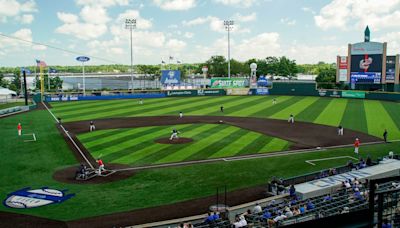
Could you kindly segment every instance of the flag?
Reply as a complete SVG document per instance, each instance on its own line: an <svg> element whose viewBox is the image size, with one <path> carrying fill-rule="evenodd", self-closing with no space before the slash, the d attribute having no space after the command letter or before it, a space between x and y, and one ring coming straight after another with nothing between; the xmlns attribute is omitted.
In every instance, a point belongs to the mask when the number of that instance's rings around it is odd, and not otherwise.
<svg viewBox="0 0 400 228"><path fill-rule="evenodd" d="M23 67L21 69L21 73L22 75L25 70L26 74L31 74L31 71L30 70Z"/></svg>
<svg viewBox="0 0 400 228"><path fill-rule="evenodd" d="M160 62L163 64L165 64L165 61L163 60Z"/></svg>
<svg viewBox="0 0 400 228"><path fill-rule="evenodd" d="M177 60L177 64L181 64L181 61Z"/></svg>
<svg viewBox="0 0 400 228"><path fill-rule="evenodd" d="M172 60L175 58L172 56L170 56L169 59Z"/></svg>
<svg viewBox="0 0 400 228"><path fill-rule="evenodd" d="M37 66L42 67L46 67L47 65L45 62L40 60L36 59Z"/></svg>
<svg viewBox="0 0 400 228"><path fill-rule="evenodd" d="M49 68L49 73L57 73L58 71L57 70L53 68Z"/></svg>

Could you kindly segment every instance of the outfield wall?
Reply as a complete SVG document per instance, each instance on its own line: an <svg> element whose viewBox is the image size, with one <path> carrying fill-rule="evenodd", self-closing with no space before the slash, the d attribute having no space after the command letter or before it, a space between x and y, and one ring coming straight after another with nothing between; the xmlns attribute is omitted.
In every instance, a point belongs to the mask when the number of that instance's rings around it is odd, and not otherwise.
<svg viewBox="0 0 400 228"><path fill-rule="evenodd" d="M102 92L94 92L90 95L84 96L81 94L60 94L46 95L45 101L49 102L60 101L100 100L121 99L157 98L170 97L182 97L205 96L213 96L236 95L240 96L247 95L279 95L302 96L332 97L337 98L344 98L367 99L377 100L400 101L400 93L379 92L347 90L340 90L316 89L316 83L309 83L295 82L291 83L285 82L281 82L277 83L274 83L271 88L240 88L218 89L198 89L176 90L170 90L164 91L160 90L152 91L143 91L139 93L119 92L120 91L107 92L107 94L102 94Z"/></svg>

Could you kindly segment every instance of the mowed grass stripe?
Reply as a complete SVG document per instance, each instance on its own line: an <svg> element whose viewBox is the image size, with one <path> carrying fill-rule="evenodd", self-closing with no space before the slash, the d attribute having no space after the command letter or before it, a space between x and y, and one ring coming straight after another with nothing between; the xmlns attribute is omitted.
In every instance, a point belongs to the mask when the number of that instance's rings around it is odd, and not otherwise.
<svg viewBox="0 0 400 228"><path fill-rule="evenodd" d="M173 127L169 125L169 128L159 127L151 134L140 136L135 140L131 140L125 144L127 145L118 147L115 151L107 156L107 160L113 161L117 159L131 154L141 150L151 145L161 145L154 142L157 139L163 137L169 137ZM191 125L185 125L179 126L179 130L184 132L189 130L189 132L201 127L201 125L195 125L189 124ZM176 146L184 147L188 146L188 144L182 144ZM157 151L164 150L165 147L163 145L161 149L154 149ZM172 144L167 146L173 146Z"/></svg>
<svg viewBox="0 0 400 228"><path fill-rule="evenodd" d="M120 130L118 129L108 129L106 130L100 130L77 135L78 139L83 143L87 143L91 141L97 140L100 138L106 137L111 135L116 134L114 133Z"/></svg>
<svg viewBox="0 0 400 228"><path fill-rule="evenodd" d="M382 100L382 104L385 109L392 119L393 121L396 125L399 130L400 128L400 104L392 102L383 102ZM389 132L388 131L389 138L392 139L400 139L400 135L395 135L394 137L393 133Z"/></svg>
<svg viewBox="0 0 400 228"><path fill-rule="evenodd" d="M278 98L277 96L262 96L264 99L261 100L260 103L256 104L250 104L248 107L246 104L246 108L230 113L230 115L237 116L252 116L256 113L269 108L270 107L275 106L272 102L272 101L274 98L280 103L292 98L291 96L282 96ZM277 102L276 106L278 104Z"/></svg>
<svg viewBox="0 0 400 228"><path fill-rule="evenodd" d="M347 128L366 133L368 133L367 121L366 118L365 113L364 104L363 100L351 99L349 99L347 103L345 111L343 115L341 123L342 125L345 129Z"/></svg>
<svg viewBox="0 0 400 228"><path fill-rule="evenodd" d="M293 114L295 118L295 120L297 119L297 115L301 112L306 109L319 99L320 98L314 97L302 97L304 98L298 101L278 112L272 115L271 118L280 119L288 119L291 113L292 114Z"/></svg>
<svg viewBox="0 0 400 228"><path fill-rule="evenodd" d="M320 114L315 120L314 123L322 124L326 125L335 126L339 126L342 120L347 105L348 99L342 99L338 98L336 99L330 99L330 103L327 106Z"/></svg>
<svg viewBox="0 0 400 228"><path fill-rule="evenodd" d="M247 134L247 131L240 129L230 127L228 128L223 130L214 135L213 137L207 140L207 145L201 149L187 157L183 160L199 160L210 157L214 154L228 146L233 143L237 143L241 137ZM235 152L236 151L231 151L232 156Z"/></svg>
<svg viewBox="0 0 400 228"><path fill-rule="evenodd" d="M156 164L172 162L178 161L182 161L186 159L216 141L221 140L221 137L225 137L225 135L228 135L238 128L228 125L217 125L213 128L207 131L205 131L198 135L200 139L191 144L190 150L182 149L176 151L166 156L159 159L154 163ZM203 156L203 158L207 156Z"/></svg>
<svg viewBox="0 0 400 228"><path fill-rule="evenodd" d="M139 143L139 138L143 138L154 133L155 127L150 127L152 128L135 129L128 131L124 132L123 136L115 139L114 140L105 142L92 147L88 146L87 148L91 153L96 154L109 155L107 154L115 153L115 151L123 150L123 149L128 147L135 143Z"/></svg>
<svg viewBox="0 0 400 228"><path fill-rule="evenodd" d="M114 117L118 116L123 117L136 115L140 115L146 112L159 111L169 107L188 104L199 101L202 98L196 97L197 98L179 99L172 100L170 99L166 100L157 102L151 104L147 104L139 105L137 104L128 106L118 107L106 107L102 109L94 110L84 113L73 115L69 115L65 117L69 120L82 119L94 119L110 117Z"/></svg>
<svg viewBox="0 0 400 228"><path fill-rule="evenodd" d="M388 114L380 101L369 100L365 100L364 103L365 110L367 123L368 125L368 133L375 136L382 138L383 138L383 133L385 128L386 130L392 134L389 135L389 139L394 139L395 137L396 136L400 134L399 130L389 114Z"/></svg>
<svg viewBox="0 0 400 228"><path fill-rule="evenodd" d="M272 106L269 106L265 107L257 112L253 113L252 116L263 117L269 117L287 107L294 104L300 100L304 98L302 97L289 97L291 98L284 101L280 101L276 104Z"/></svg>
<svg viewBox="0 0 400 228"><path fill-rule="evenodd" d="M268 144L268 143L274 138L265 136L266 135L259 134L257 138L256 138L246 146L244 147L238 152L234 155L239 155L254 154L259 152L260 150L260 148L264 148L264 146Z"/></svg>
<svg viewBox="0 0 400 228"><path fill-rule="evenodd" d="M196 111L200 111L198 112L202 114L206 113L202 110L212 107L216 110L220 110L219 109L221 103L238 102L236 101L238 100L233 97L229 96L224 96L226 97L214 97L209 99L205 99L201 102L194 103L190 105L188 105L178 110L177 111L176 107L171 107L171 109L168 109L164 110L166 115L175 114L176 114L180 111L181 111L186 115L191 115L195 114Z"/></svg>
<svg viewBox="0 0 400 228"><path fill-rule="evenodd" d="M125 99L123 100L115 100L95 101L80 101L72 102L71 104L63 106L59 106L54 104L55 103L51 103L53 108L58 112L61 112L66 114L70 112L83 111L83 110L94 109L101 107L113 106L115 105L128 103L131 100L127 100ZM69 102L65 102L66 105ZM58 102L55 104L59 104Z"/></svg>
<svg viewBox="0 0 400 228"><path fill-rule="evenodd" d="M298 114L296 115L296 119L300 121L311 122L313 122L323 111L329 104L331 100L332 99L326 98L319 98L317 101L312 104L307 108Z"/></svg>
<svg viewBox="0 0 400 228"><path fill-rule="evenodd" d="M291 144L287 141L277 138L272 138L272 140L262 148L261 148L259 153L271 152L276 151L280 151L288 149L288 148L290 145Z"/></svg>
<svg viewBox="0 0 400 228"><path fill-rule="evenodd" d="M224 108L224 113L220 112L220 107L209 108L205 110L203 110L205 114L210 115L222 115L231 116L231 113L246 109L254 105L259 104L260 104L260 102L266 98L262 97L257 97L247 96L245 97L241 97L237 102L225 104L222 104Z"/></svg>
<svg viewBox="0 0 400 228"><path fill-rule="evenodd" d="M142 164L149 164L145 162L148 162L150 157L155 157L157 158L153 160L148 163L152 163L160 158L157 157L159 152L163 150L170 151L172 151L169 153L173 153L177 150L172 148L175 146L179 146L179 145L157 144L151 144L150 146L137 150L133 153L129 154L113 161L118 162L133 164L137 165ZM217 126L209 124L205 125L197 125L195 126L200 126L192 133L197 134L208 134L204 132L208 132L213 129L217 127ZM189 133L183 133L182 137L192 137L192 139L194 135L192 135L188 132ZM183 145L183 147L190 146L194 143L190 143L190 144Z"/></svg>
<svg viewBox="0 0 400 228"><path fill-rule="evenodd" d="M241 135L240 137L230 143L229 143L218 151L210 156L210 158L226 157L230 156L234 156L237 152L238 148L244 148L250 145L254 140L258 138L259 134L254 132L242 130L242 131L247 133ZM258 151L261 148L257 148L257 153Z"/></svg>

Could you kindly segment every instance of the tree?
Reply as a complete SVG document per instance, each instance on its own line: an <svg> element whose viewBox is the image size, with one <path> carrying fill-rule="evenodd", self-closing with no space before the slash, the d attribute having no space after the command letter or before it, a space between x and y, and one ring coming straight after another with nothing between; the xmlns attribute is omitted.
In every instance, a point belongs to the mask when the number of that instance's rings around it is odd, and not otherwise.
<svg viewBox="0 0 400 228"><path fill-rule="evenodd" d="M8 81L4 79L4 77L3 73L0 73L0 87L2 87L7 88L9 84L9 82Z"/></svg>
<svg viewBox="0 0 400 228"><path fill-rule="evenodd" d="M335 83L336 79L336 69L332 67L328 67L330 68L322 68L316 78L316 82L318 82L320 88L324 88L329 89L333 88L333 84Z"/></svg>
<svg viewBox="0 0 400 228"><path fill-rule="evenodd" d="M207 60L205 64L208 68L208 74L211 76L218 77L227 76L227 70L228 72L227 66L227 62L224 56L213 56L208 60Z"/></svg>
<svg viewBox="0 0 400 228"><path fill-rule="evenodd" d="M297 69L295 61L289 59L284 56L283 56L279 58L278 68L277 70L279 75L289 77L289 79L297 74Z"/></svg>

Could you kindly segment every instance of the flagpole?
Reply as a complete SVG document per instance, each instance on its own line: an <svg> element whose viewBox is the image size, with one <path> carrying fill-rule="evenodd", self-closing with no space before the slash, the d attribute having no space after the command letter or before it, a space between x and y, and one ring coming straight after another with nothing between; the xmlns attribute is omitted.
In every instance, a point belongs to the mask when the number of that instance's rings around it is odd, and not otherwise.
<svg viewBox="0 0 400 228"><path fill-rule="evenodd" d="M48 92L50 92L50 66L48 69Z"/></svg>

